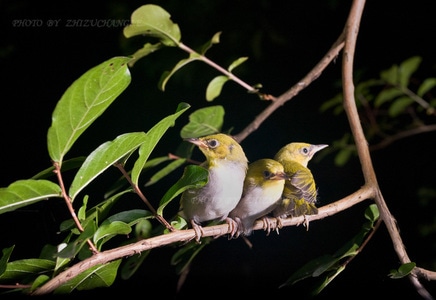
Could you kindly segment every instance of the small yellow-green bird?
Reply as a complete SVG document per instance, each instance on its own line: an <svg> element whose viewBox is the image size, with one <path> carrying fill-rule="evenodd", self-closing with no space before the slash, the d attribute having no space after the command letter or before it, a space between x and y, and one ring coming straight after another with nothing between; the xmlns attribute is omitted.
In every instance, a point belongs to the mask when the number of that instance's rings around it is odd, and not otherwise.
<svg viewBox="0 0 436 300"><path fill-rule="evenodd" d="M230 212L229 217L234 219L238 224L236 232L231 236L236 238L240 235L249 236L252 232L253 226L256 220L269 214L280 201L285 183L288 178L284 171L283 165L272 159L266 158L261 159L249 164L247 174L245 178L243 194L237 206Z"/></svg>
<svg viewBox="0 0 436 300"><path fill-rule="evenodd" d="M325 144L320 144L316 145L307 143L294 142L286 145L277 152L274 158L284 166L284 169L289 178L285 183L281 202L273 211L273 216L277 218L285 218L288 216L296 216L317 214L318 210L315 204L317 200L317 188L312 173L307 167L308 163L315 153L329 146Z"/></svg>
<svg viewBox="0 0 436 300"><path fill-rule="evenodd" d="M190 138L186 140L196 145L206 157L206 161L200 165L209 171L207 184L200 188L194 188L188 189L182 193L181 200L181 211L178 213L184 218L190 222L196 234L196 240L199 241L202 235L202 230L201 223L214 220L221 221L225 221L234 227L235 223L232 219L228 218L228 214L235 208L241 197L243 190L243 185L248 166L248 160L240 144L229 135L221 133L197 138Z"/></svg>

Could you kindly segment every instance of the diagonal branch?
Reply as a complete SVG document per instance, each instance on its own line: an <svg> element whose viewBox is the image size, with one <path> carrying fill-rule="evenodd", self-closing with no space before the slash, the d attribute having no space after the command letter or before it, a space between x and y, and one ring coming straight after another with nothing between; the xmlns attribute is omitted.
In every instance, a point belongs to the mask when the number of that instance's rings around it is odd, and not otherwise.
<svg viewBox="0 0 436 300"><path fill-rule="evenodd" d="M300 81L278 97L274 99L268 107L262 112L245 128L239 133L233 136L239 142L240 142L253 132L258 129L263 122L275 111L282 106L288 101L292 99L319 77L321 74L327 67L338 55L344 45L345 36L343 32L334 43L326 54L311 71L304 76Z"/></svg>

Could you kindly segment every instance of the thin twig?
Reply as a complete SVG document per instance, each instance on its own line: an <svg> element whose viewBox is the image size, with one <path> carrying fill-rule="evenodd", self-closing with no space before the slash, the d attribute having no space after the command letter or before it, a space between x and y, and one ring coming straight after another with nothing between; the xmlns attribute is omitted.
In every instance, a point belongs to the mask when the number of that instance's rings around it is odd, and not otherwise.
<svg viewBox="0 0 436 300"><path fill-rule="evenodd" d="M62 176L61 169L61 168L58 162L53 162L54 168L54 173L56 174L60 187L61 187L62 195L64 199L71 216L73 220L80 232L83 232L84 230L75 212L71 199L67 193L65 187ZM91 252L95 254L99 252L93 243L90 239L87 239L86 241L90 248Z"/></svg>
<svg viewBox="0 0 436 300"><path fill-rule="evenodd" d="M137 195L141 198L148 208L153 214L158 221L168 229L168 230L173 231L175 230L173 226L164 218L161 216L157 214L157 212L142 192L139 188L131 179L131 178L124 168L124 166L120 163L116 163L115 166L120 170L123 175L128 181L134 190Z"/></svg>

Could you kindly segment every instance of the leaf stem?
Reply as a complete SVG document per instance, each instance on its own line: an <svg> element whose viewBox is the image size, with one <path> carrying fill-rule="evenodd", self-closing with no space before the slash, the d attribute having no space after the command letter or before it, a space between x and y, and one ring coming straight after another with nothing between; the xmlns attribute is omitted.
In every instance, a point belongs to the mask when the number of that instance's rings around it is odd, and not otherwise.
<svg viewBox="0 0 436 300"><path fill-rule="evenodd" d="M258 93L258 89L256 89L252 86L251 86L240 79L232 73L225 69L220 66L206 57L206 56L200 54L189 47L182 43L179 43L178 46L183 50L189 53L189 54L193 54L198 55L201 59L203 61L207 64L211 66L228 77L229 79L234 81L243 87L251 93Z"/></svg>

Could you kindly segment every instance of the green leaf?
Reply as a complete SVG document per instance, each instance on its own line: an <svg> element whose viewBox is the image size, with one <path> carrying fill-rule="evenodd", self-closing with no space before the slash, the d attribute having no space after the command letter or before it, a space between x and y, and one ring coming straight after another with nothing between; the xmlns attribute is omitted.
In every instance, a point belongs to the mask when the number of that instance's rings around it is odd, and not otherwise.
<svg viewBox="0 0 436 300"><path fill-rule="evenodd" d="M73 83L65 92L57 104L52 116L52 123L47 135L48 149L50 157L53 161L62 164L63 158L78 138L110 105L130 83L131 79L127 64L130 58L124 57L115 57L104 62L88 71Z"/></svg>
<svg viewBox="0 0 436 300"><path fill-rule="evenodd" d="M161 216L163 215L163 210L168 203L184 191L189 188L199 188L203 186L207 183L208 179L208 171L204 168L199 166L193 165L188 165L185 169L183 174L181 178L172 186L170 188L165 194L160 201L159 206L157 210L157 214Z"/></svg>
<svg viewBox="0 0 436 300"><path fill-rule="evenodd" d="M139 176L143 168L151 153L168 128L174 126L176 119L191 106L186 103L180 103L177 108L176 112L173 114L164 118L150 129L146 134L144 143L140 146L139 151L139 157L136 161L132 170L131 176L133 183L138 184Z"/></svg>
<svg viewBox="0 0 436 300"><path fill-rule="evenodd" d="M172 256L171 261L171 265L176 266L176 270L177 274L181 274L186 268L190 266L193 260L204 247L213 241L213 238L207 237L202 239L201 243L197 243L196 241L192 241L188 243L182 247Z"/></svg>
<svg viewBox="0 0 436 300"><path fill-rule="evenodd" d="M417 93L418 96L423 97L425 94L436 86L436 78L428 78L424 80L424 81L419 87Z"/></svg>
<svg viewBox="0 0 436 300"><path fill-rule="evenodd" d="M71 170L80 168L80 167L83 163L85 161L86 157L82 156L83 157L78 157L70 159L63 161L62 165L61 172L65 172ZM32 179L46 179L55 176L54 169L55 171L55 169L52 165L52 167L46 169L40 172L33 176L32 175Z"/></svg>
<svg viewBox="0 0 436 300"><path fill-rule="evenodd" d="M88 195L85 195L83 199L83 204L81 205L77 214L77 216L80 222L82 223L86 218L87 205L89 197Z"/></svg>
<svg viewBox="0 0 436 300"><path fill-rule="evenodd" d="M236 60L232 62L232 64L228 67L228 71L231 72L238 66L240 65L247 60L248 60L248 57L241 57Z"/></svg>
<svg viewBox="0 0 436 300"><path fill-rule="evenodd" d="M68 242L66 246L59 250L60 251L54 255L58 258L70 259L74 258L82 249L87 243L87 240L92 238L97 228L95 220L88 221L86 225L82 223L83 230L85 230L78 235L74 235L75 239Z"/></svg>
<svg viewBox="0 0 436 300"><path fill-rule="evenodd" d="M89 155L75 176L69 190L69 194L73 202L78 193L100 174L115 163L131 153L141 145L146 139L146 134L143 132L134 132L132 133L128 133L118 136L115 140L106 142L100 146Z"/></svg>
<svg viewBox="0 0 436 300"><path fill-rule="evenodd" d="M0 260L0 277L1 279L1 275L6 272L8 262L13 251L15 247L13 244L11 247L6 248L2 249L2 256Z"/></svg>
<svg viewBox="0 0 436 300"><path fill-rule="evenodd" d="M0 214L18 209L50 198L62 196L61 188L56 184L50 181L44 180L39 180L30 179L26 180L19 180L11 184L6 188L0 188Z"/></svg>
<svg viewBox="0 0 436 300"><path fill-rule="evenodd" d="M345 265L343 263L344 258L355 256L359 253L358 250L364 242L364 239L373 228L372 223L378 217L378 212L377 208L371 205L365 212L365 217L371 219L371 223L369 226L367 221L362 225L361 229L352 239L347 242L332 255L326 254L319 257L308 262L292 274L280 287L294 284L297 282L310 277L320 277L320 279L315 290L315 294L319 293L322 290L338 275L345 269Z"/></svg>
<svg viewBox="0 0 436 300"><path fill-rule="evenodd" d="M341 112L343 111L343 104L342 106L343 100L343 96L340 92L340 94L338 94L332 98L326 101L324 101L320 107L320 111L322 112L326 112L327 110L331 109L335 110L335 113L333 114L337 115ZM336 110L335 108L341 109L340 110L336 111Z"/></svg>
<svg viewBox="0 0 436 300"><path fill-rule="evenodd" d="M37 277L33 282L30 290L33 291L37 288L41 286L47 282L52 278L46 275L41 275Z"/></svg>
<svg viewBox="0 0 436 300"><path fill-rule="evenodd" d="M89 290L94 289L100 287L108 287L112 285L116 278L118 268L122 260L120 259L104 264L95 266L82 272L77 276L73 278L64 284L58 287L53 293L56 294L67 294L72 292L77 289L78 290Z"/></svg>
<svg viewBox="0 0 436 300"><path fill-rule="evenodd" d="M221 32L216 32L213 37L206 43L201 47L200 52L201 55L205 55L208 49L209 50L212 46L214 44L218 44L220 40L220 38Z"/></svg>
<svg viewBox="0 0 436 300"><path fill-rule="evenodd" d="M413 99L407 96L402 96L404 97L400 97L393 102L389 108L389 116L394 117L398 116L399 115L403 112L404 112L407 107L411 105L414 101Z"/></svg>
<svg viewBox="0 0 436 300"><path fill-rule="evenodd" d="M349 160L353 152L351 149L347 148L343 149L341 149L337 154L334 161L336 166L344 166Z"/></svg>
<svg viewBox="0 0 436 300"><path fill-rule="evenodd" d="M149 211L140 209L131 209L133 210L123 211L115 214L107 218L102 224L102 225L109 224L113 222L118 221L126 223L130 226L132 226L136 224L145 218L152 218L153 214Z"/></svg>
<svg viewBox="0 0 436 300"><path fill-rule="evenodd" d="M97 220L102 220L106 217L113 206L123 194L129 193L133 191L132 189L128 189L120 192L116 194L105 200L101 201L96 205L90 209L86 213L86 219L82 222L82 226L87 227L89 223L93 223ZM67 219L61 223L60 227L60 231L63 232L69 230L71 230L76 227L75 222L71 219Z"/></svg>
<svg viewBox="0 0 436 300"><path fill-rule="evenodd" d="M129 234L132 230L131 226L130 226L124 222L120 221L114 221L112 222L106 223L101 225L96 231L93 237L93 241L97 246L100 251L102 246L102 245L113 237L117 235L125 235Z"/></svg>
<svg viewBox="0 0 436 300"><path fill-rule="evenodd" d="M332 258L336 261L338 260L330 255L325 254L319 257L310 261L304 265L292 274L280 287L281 288L288 285L292 285L306 278L312 277L312 274L321 266L326 264L331 265Z"/></svg>
<svg viewBox="0 0 436 300"><path fill-rule="evenodd" d="M172 47L179 45L181 38L181 33L178 25L172 22L170 18L170 14L158 5L148 4L140 7L133 12L131 16L131 24L125 27L123 32L126 38L128 38L139 35L144 35L159 39L162 44Z"/></svg>
<svg viewBox="0 0 436 300"><path fill-rule="evenodd" d="M136 272L151 252L151 250L147 250L129 257L126 260L125 264L122 266L121 271L121 278L124 280L130 279Z"/></svg>
<svg viewBox="0 0 436 300"><path fill-rule="evenodd" d="M154 174L150 179L145 185L145 186L149 186L156 183L157 182L178 168L183 165L186 161L186 159L178 159L171 162L166 166Z"/></svg>
<svg viewBox="0 0 436 300"><path fill-rule="evenodd" d="M120 176L118 180L110 187L107 190L104 195L104 199L109 197L123 188L127 186L130 186L130 184L126 179L124 176ZM143 171L149 169L171 159L167 156L162 156L164 157L159 157L148 160L145 164L143 168ZM130 173L132 172L127 172Z"/></svg>
<svg viewBox="0 0 436 300"><path fill-rule="evenodd" d="M51 272L55 266L55 262L51 260L43 259L22 259L20 260L12 261L7 264L6 270L0 277L0 282L11 280L18 282L25 278L34 274L41 274L45 272Z"/></svg>
<svg viewBox="0 0 436 300"><path fill-rule="evenodd" d="M402 62L399 67L399 83L402 88L406 88L409 84L409 81L411 76L418 68L422 60L422 58L418 56L414 56Z"/></svg>
<svg viewBox="0 0 436 300"><path fill-rule="evenodd" d="M416 263L412 262L408 263L407 263L400 266L398 270L391 270L388 276L393 279L397 279L402 278L409 275L415 267L416 265Z"/></svg>
<svg viewBox="0 0 436 300"><path fill-rule="evenodd" d="M329 284L343 271L345 270L345 266L339 266L339 267L325 276L323 281L319 283L311 293L313 295L317 295Z"/></svg>
<svg viewBox="0 0 436 300"><path fill-rule="evenodd" d="M216 77L211 81L209 83L206 90L206 99L207 101L211 101L215 99L215 98L219 96L225 83L231 79L227 76L223 75L220 75Z"/></svg>
<svg viewBox="0 0 436 300"><path fill-rule="evenodd" d="M399 76L398 67L397 65L393 65L392 67L386 70L381 71L380 75L381 79L388 83L392 85L397 85Z"/></svg>
<svg viewBox="0 0 436 300"><path fill-rule="evenodd" d="M220 132L223 122L225 112L223 107L219 105L215 106L212 106L199 109L190 114L189 119L189 123L183 127L180 134L182 138L190 138L203 136L212 134Z"/></svg>
<svg viewBox="0 0 436 300"><path fill-rule="evenodd" d="M189 58L180 60L173 68L171 71L165 71L162 75L159 81L158 86L160 90L165 91L165 88L167 83L172 76L180 69L186 65L194 61L200 60L202 58L196 53L190 53Z"/></svg>
<svg viewBox="0 0 436 300"><path fill-rule="evenodd" d="M370 222L374 223L378 220L379 216L379 212L378 208L376 204L371 204L365 211L365 218L369 220Z"/></svg>
<svg viewBox="0 0 436 300"><path fill-rule="evenodd" d="M391 87L383 90L376 96L374 104L377 107L379 107L386 102L389 102L393 100L397 97L404 94L402 91L397 88L393 87Z"/></svg>
<svg viewBox="0 0 436 300"><path fill-rule="evenodd" d="M160 43L153 44L147 43L143 46L143 47L139 49L132 55L132 59L128 62L129 67L133 67L136 62L143 57L155 52L163 47L164 46Z"/></svg>

